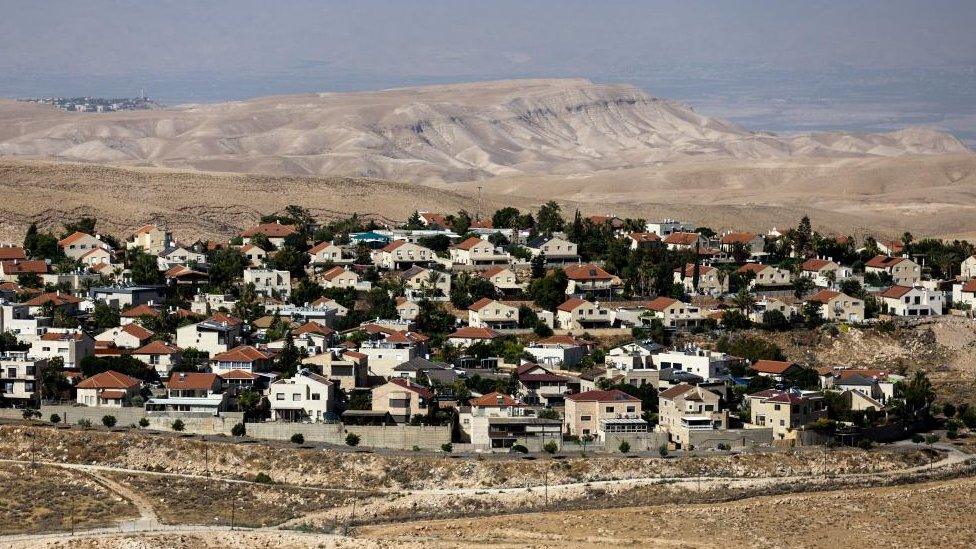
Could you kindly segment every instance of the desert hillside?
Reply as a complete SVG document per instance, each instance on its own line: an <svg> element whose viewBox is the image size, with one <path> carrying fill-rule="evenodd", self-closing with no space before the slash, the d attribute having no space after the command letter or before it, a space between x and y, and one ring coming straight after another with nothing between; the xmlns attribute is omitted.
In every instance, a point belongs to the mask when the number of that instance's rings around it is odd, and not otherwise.
<svg viewBox="0 0 976 549"><path fill-rule="evenodd" d="M210 171L364 177L414 182L469 181L499 176L588 174L604 170L652 166L658 162L699 158L757 160L801 158L854 158L966 152L966 148L951 135L916 127L884 134L816 134L788 137L750 132L727 121L700 115L685 105L651 96L628 85L601 85L579 79L505 81L400 89L361 93L295 95L157 110L110 113L69 113L11 101L0 102L0 155Z"/></svg>
<svg viewBox="0 0 976 549"><path fill-rule="evenodd" d="M435 187L360 178L277 176L199 172L143 167L112 167L75 163L0 159L0 241L19 241L31 221L45 227L58 227L65 222L88 214L99 218L99 230L121 235L147 222L165 222L182 239L229 237L264 214L279 211L289 204L302 204L324 218L360 213L384 220L405 221L414 210L453 212L464 209L474 214L489 215L502 205L531 209L552 198L561 203L568 217L577 208L585 214L605 214L648 219L675 217L720 229L729 228L762 231L790 226L807 213L820 231L897 238L907 229L920 236L976 237L976 154L888 158L783 160L760 162L737 160L700 161L649 168L609 171L583 177L533 176L499 178L483 184L445 184Z"/></svg>

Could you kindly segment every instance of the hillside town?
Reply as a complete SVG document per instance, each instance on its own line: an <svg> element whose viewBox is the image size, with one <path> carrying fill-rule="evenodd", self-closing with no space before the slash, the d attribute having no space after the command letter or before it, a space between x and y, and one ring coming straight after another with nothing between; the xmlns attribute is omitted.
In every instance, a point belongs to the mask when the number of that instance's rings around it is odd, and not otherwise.
<svg viewBox="0 0 976 549"><path fill-rule="evenodd" d="M781 350L747 334L753 331L836 330L870 326L880 330L948 315L972 320L976 298L976 251L971 243L902 237L896 240L817 232L806 216L794 227L757 233L696 226L692 221L623 219L610 215L568 215L551 201L530 212L507 207L483 217L462 212L416 212L404 223L390 227L359 216L325 221L296 205L264 218L225 241L179 241L163 224L146 224L125 235L99 234L96 219L82 218L50 233L32 225L21 243L0 247L1 404L11 413L54 423L131 425L149 429L417 450L533 453L592 448L604 452L667 452L821 444L825 433L866 446L890 434L893 425L904 438L922 426L936 397L924 372L787 361Z"/></svg>

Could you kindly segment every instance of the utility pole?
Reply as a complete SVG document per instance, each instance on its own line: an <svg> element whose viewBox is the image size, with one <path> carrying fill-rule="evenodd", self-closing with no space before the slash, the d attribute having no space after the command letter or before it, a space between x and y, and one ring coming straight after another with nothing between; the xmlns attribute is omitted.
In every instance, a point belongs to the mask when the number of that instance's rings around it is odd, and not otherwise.
<svg viewBox="0 0 976 549"><path fill-rule="evenodd" d="M544 504L547 509L548 507L549 502L548 497L548 465L544 470L544 474L545 496L545 500Z"/></svg>

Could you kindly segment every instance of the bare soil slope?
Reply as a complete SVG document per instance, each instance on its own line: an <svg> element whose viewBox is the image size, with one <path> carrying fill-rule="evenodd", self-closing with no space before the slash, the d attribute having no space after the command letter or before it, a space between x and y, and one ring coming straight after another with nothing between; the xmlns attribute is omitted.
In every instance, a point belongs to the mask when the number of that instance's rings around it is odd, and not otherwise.
<svg viewBox="0 0 976 549"><path fill-rule="evenodd" d="M112 113L67 113L11 101L0 102L0 156L28 156L100 163L159 166L210 171L369 177L417 181L470 181L499 175L592 173L601 170L647 166L657 162L701 157L751 159L886 157L907 154L946 154L968 150L949 134L916 127L884 134L825 133L786 137L748 131L725 120L700 115L686 105L649 95L630 85L599 85L582 79L503 81L397 89L373 92L306 94L156 110Z"/></svg>

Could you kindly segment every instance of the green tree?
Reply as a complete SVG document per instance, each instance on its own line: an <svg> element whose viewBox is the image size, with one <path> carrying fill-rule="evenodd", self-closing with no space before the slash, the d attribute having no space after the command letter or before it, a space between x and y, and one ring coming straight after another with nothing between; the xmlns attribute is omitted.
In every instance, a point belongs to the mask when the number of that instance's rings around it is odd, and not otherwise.
<svg viewBox="0 0 976 549"><path fill-rule="evenodd" d="M492 217L492 226L496 229L500 229L515 228L515 226L519 216L519 211L513 207L505 207L495 211Z"/></svg>
<svg viewBox="0 0 976 549"><path fill-rule="evenodd" d="M628 441L624 440L620 442L618 449L621 453L626 454L630 452L630 445Z"/></svg>
<svg viewBox="0 0 976 549"><path fill-rule="evenodd" d="M249 263L246 257L236 248L227 247L210 253L208 257L208 264L211 266L208 272L210 285L216 289L225 290L231 287L235 281L242 277L244 269Z"/></svg>
<svg viewBox="0 0 976 549"><path fill-rule="evenodd" d="M360 442L360 437L356 433L349 432L345 438L345 442L348 446L353 447L358 446Z"/></svg>
<svg viewBox="0 0 976 549"><path fill-rule="evenodd" d="M106 415L102 417L102 424L107 427L111 428L115 426L117 421L116 417L112 415Z"/></svg>
<svg viewBox="0 0 976 549"><path fill-rule="evenodd" d="M561 207L554 201L548 201L539 208L537 219L537 228L540 233L550 235L555 232L562 231L564 227L564 221L561 215Z"/></svg>
<svg viewBox="0 0 976 549"><path fill-rule="evenodd" d="M185 423L180 419L176 419L171 425L172 430L177 432L181 432L185 430Z"/></svg>
<svg viewBox="0 0 976 549"><path fill-rule="evenodd" d="M238 423L233 426L231 433L233 437L241 437L245 436L246 432L246 427L244 423Z"/></svg>
<svg viewBox="0 0 976 549"><path fill-rule="evenodd" d="M96 330L100 332L120 325L120 316L118 311L103 302L97 302L92 313L92 321Z"/></svg>
<svg viewBox="0 0 976 549"><path fill-rule="evenodd" d="M239 297L234 307L234 315L250 323L264 314L264 308L259 301L255 286L252 282L243 286Z"/></svg>
<svg viewBox="0 0 976 549"><path fill-rule="evenodd" d="M141 285L150 285L159 284L163 282L162 274L158 267L156 256L149 255L139 248L133 248L126 251L126 261L131 273L131 278L133 283Z"/></svg>

